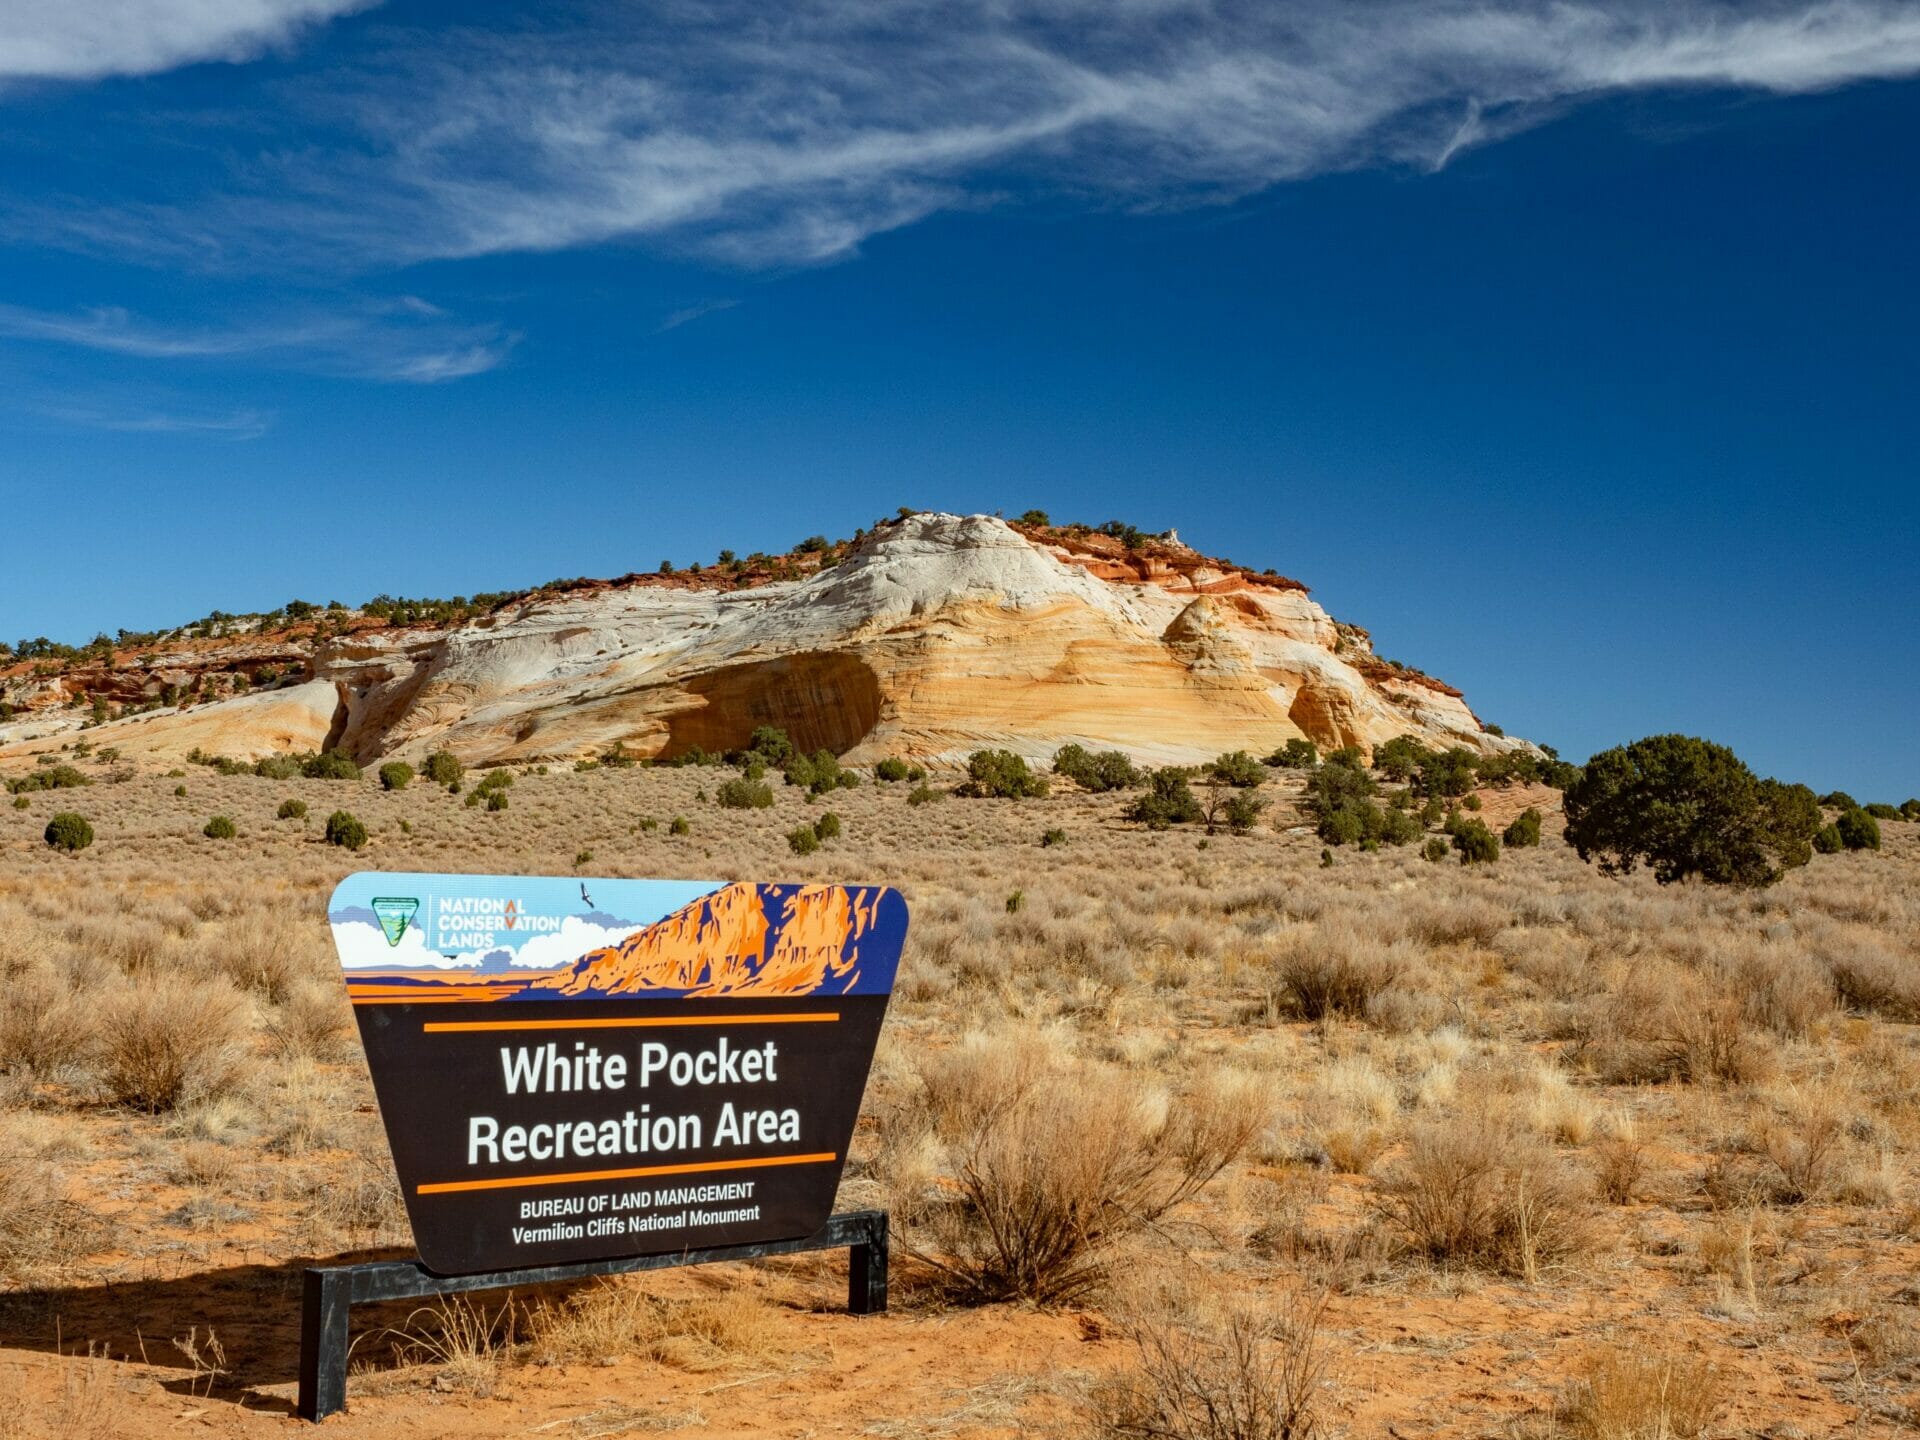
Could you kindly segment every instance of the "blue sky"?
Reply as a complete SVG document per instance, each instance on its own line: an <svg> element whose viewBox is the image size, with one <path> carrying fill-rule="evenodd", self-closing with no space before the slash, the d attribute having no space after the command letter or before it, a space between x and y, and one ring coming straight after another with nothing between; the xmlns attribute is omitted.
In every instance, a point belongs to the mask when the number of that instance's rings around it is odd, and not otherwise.
<svg viewBox="0 0 1920 1440"><path fill-rule="evenodd" d="M1920 10L1909 4L1380 2L1374 5L985 3L463 5L340 0L17 0L0 14L0 508L0 634L70 639L304 599L467 593L843 535L900 505L1125 519L1305 580L1334 614L1372 628L1379 650L1461 684L1481 714L1573 755L1670 728L1726 740L1763 771L1895 800L1917 791L1920 405L1914 403Z"/></svg>

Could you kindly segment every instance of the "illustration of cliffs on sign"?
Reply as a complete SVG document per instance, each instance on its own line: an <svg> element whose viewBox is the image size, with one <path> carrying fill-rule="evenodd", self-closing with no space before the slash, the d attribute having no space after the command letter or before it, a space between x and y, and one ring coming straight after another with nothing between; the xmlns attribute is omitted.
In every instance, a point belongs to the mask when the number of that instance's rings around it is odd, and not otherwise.
<svg viewBox="0 0 1920 1440"><path fill-rule="evenodd" d="M379 597L357 610L295 602L269 616L216 616L165 633L104 638L65 659L1 667L0 762L56 752L80 726L129 765L163 768L203 756L244 763L333 749L363 764L448 751L471 766L605 758L665 761L744 747L757 726L782 727L805 754L826 748L856 766L896 755L939 766L992 746L1044 759L1065 743L1119 749L1150 763L1194 763L1238 747L1377 745L1400 736L1489 754L1527 747L1483 725L1453 686L1375 654L1367 631L1332 619L1296 580L1199 554L1173 534L929 513L880 522L845 542L811 538L785 556L762 555L609 580L568 580L513 594L416 601Z"/></svg>
<svg viewBox="0 0 1920 1440"><path fill-rule="evenodd" d="M469 877L419 876L417 910L408 910L399 945L389 939L396 912L391 896L360 904L350 892L358 876L343 882L329 915L355 1005L663 997L775 997L882 992L891 987L893 961L904 938L905 909L896 891L876 886L732 883L717 886L650 922L636 925L607 912L567 913L538 896L475 897L461 893L453 919L483 921L494 911L505 917L498 931L453 930L481 943L448 947L446 934L429 944L423 927L448 923L438 910L457 902L451 892ZM606 905L637 911L660 908L647 887L665 887L667 882L589 881ZM889 957L881 975L867 961L875 953ZM377 946L365 935L370 913L378 927ZM550 882L523 878L519 887L543 887Z"/></svg>

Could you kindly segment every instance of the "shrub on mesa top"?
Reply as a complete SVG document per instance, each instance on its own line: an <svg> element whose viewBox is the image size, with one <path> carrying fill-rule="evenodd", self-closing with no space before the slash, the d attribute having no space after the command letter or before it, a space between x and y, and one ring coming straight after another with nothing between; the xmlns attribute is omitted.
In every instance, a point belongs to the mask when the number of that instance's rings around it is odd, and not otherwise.
<svg viewBox="0 0 1920 1440"><path fill-rule="evenodd" d="M1877 820L1862 807L1841 812L1833 824L1844 847L1849 850L1876 849L1881 849L1881 833Z"/></svg>
<svg viewBox="0 0 1920 1440"><path fill-rule="evenodd" d="M1057 750L1053 759L1053 770L1087 791L1098 793L1134 787L1142 783L1145 777L1124 753L1118 751L1090 752L1078 744L1068 744Z"/></svg>
<svg viewBox="0 0 1920 1440"><path fill-rule="evenodd" d="M1674 734L1651 737L1595 755L1565 792L1566 840L1586 862L1597 860L1603 874L1627 874L1644 862L1662 885L1692 876L1715 883L1762 887L1777 881L1786 869L1807 863L1822 820L1815 795L1807 787L1757 779L1730 749L1694 737Z"/></svg>
<svg viewBox="0 0 1920 1440"><path fill-rule="evenodd" d="M1002 750L977 750L968 760L968 779L955 789L954 794L974 798L1021 798L1045 796L1050 791L1047 779L1031 772L1024 758L1014 752Z"/></svg>

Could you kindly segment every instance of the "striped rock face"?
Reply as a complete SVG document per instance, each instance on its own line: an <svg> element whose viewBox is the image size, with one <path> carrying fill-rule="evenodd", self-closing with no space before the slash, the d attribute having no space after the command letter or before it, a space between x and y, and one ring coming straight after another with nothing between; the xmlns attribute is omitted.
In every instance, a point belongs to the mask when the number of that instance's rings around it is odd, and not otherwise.
<svg viewBox="0 0 1920 1440"><path fill-rule="evenodd" d="M281 658L304 667L296 684L98 726L88 736L129 756L173 763L191 748L243 758L334 745L364 761L450 749L470 763L571 760L620 746L641 759L740 747L758 725L781 725L804 752L827 748L859 764L892 754L937 763L995 746L1042 758L1071 741L1157 763L1189 762L1241 747L1263 752L1301 736L1323 747L1377 744L1400 735L1487 752L1526 746L1485 732L1457 690L1375 658L1364 630L1334 622L1297 582L1213 562L1164 537L1130 549L1117 540L1011 525L993 517L920 514L878 528L837 562L802 578L747 587L641 579L525 598L457 627L365 630ZM15 729L25 742L0 747L2 759L60 743Z"/></svg>

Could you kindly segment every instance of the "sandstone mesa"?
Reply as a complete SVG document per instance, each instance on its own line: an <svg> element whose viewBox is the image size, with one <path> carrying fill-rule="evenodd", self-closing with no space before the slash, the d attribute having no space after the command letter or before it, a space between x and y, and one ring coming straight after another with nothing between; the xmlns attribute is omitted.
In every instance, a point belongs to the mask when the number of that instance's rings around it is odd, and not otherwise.
<svg viewBox="0 0 1920 1440"><path fill-rule="evenodd" d="M990 745L1044 759L1065 742L1123 750L1143 762L1188 763L1244 746L1260 754L1301 736L1323 747L1378 744L1399 735L1488 753L1530 746L1486 731L1456 689L1375 657L1365 631L1334 621L1297 582L1210 562L1169 535L1132 548L1089 532L1011 524L992 516L921 513L883 524L809 575L744 587L641 577L519 597L456 625L365 625L334 636L310 630L153 645L147 653L33 678L25 664L4 671L5 697L27 707L0 725L0 761L19 762L71 743L89 712L69 703L82 694L147 700L190 679L279 673L274 683L94 724L85 737L136 765L177 764L191 749L245 759L337 747L363 762L450 749L470 764L570 760L620 747L642 759L741 747L757 725L783 726L802 750L830 749L858 765L894 755L947 764Z"/></svg>

